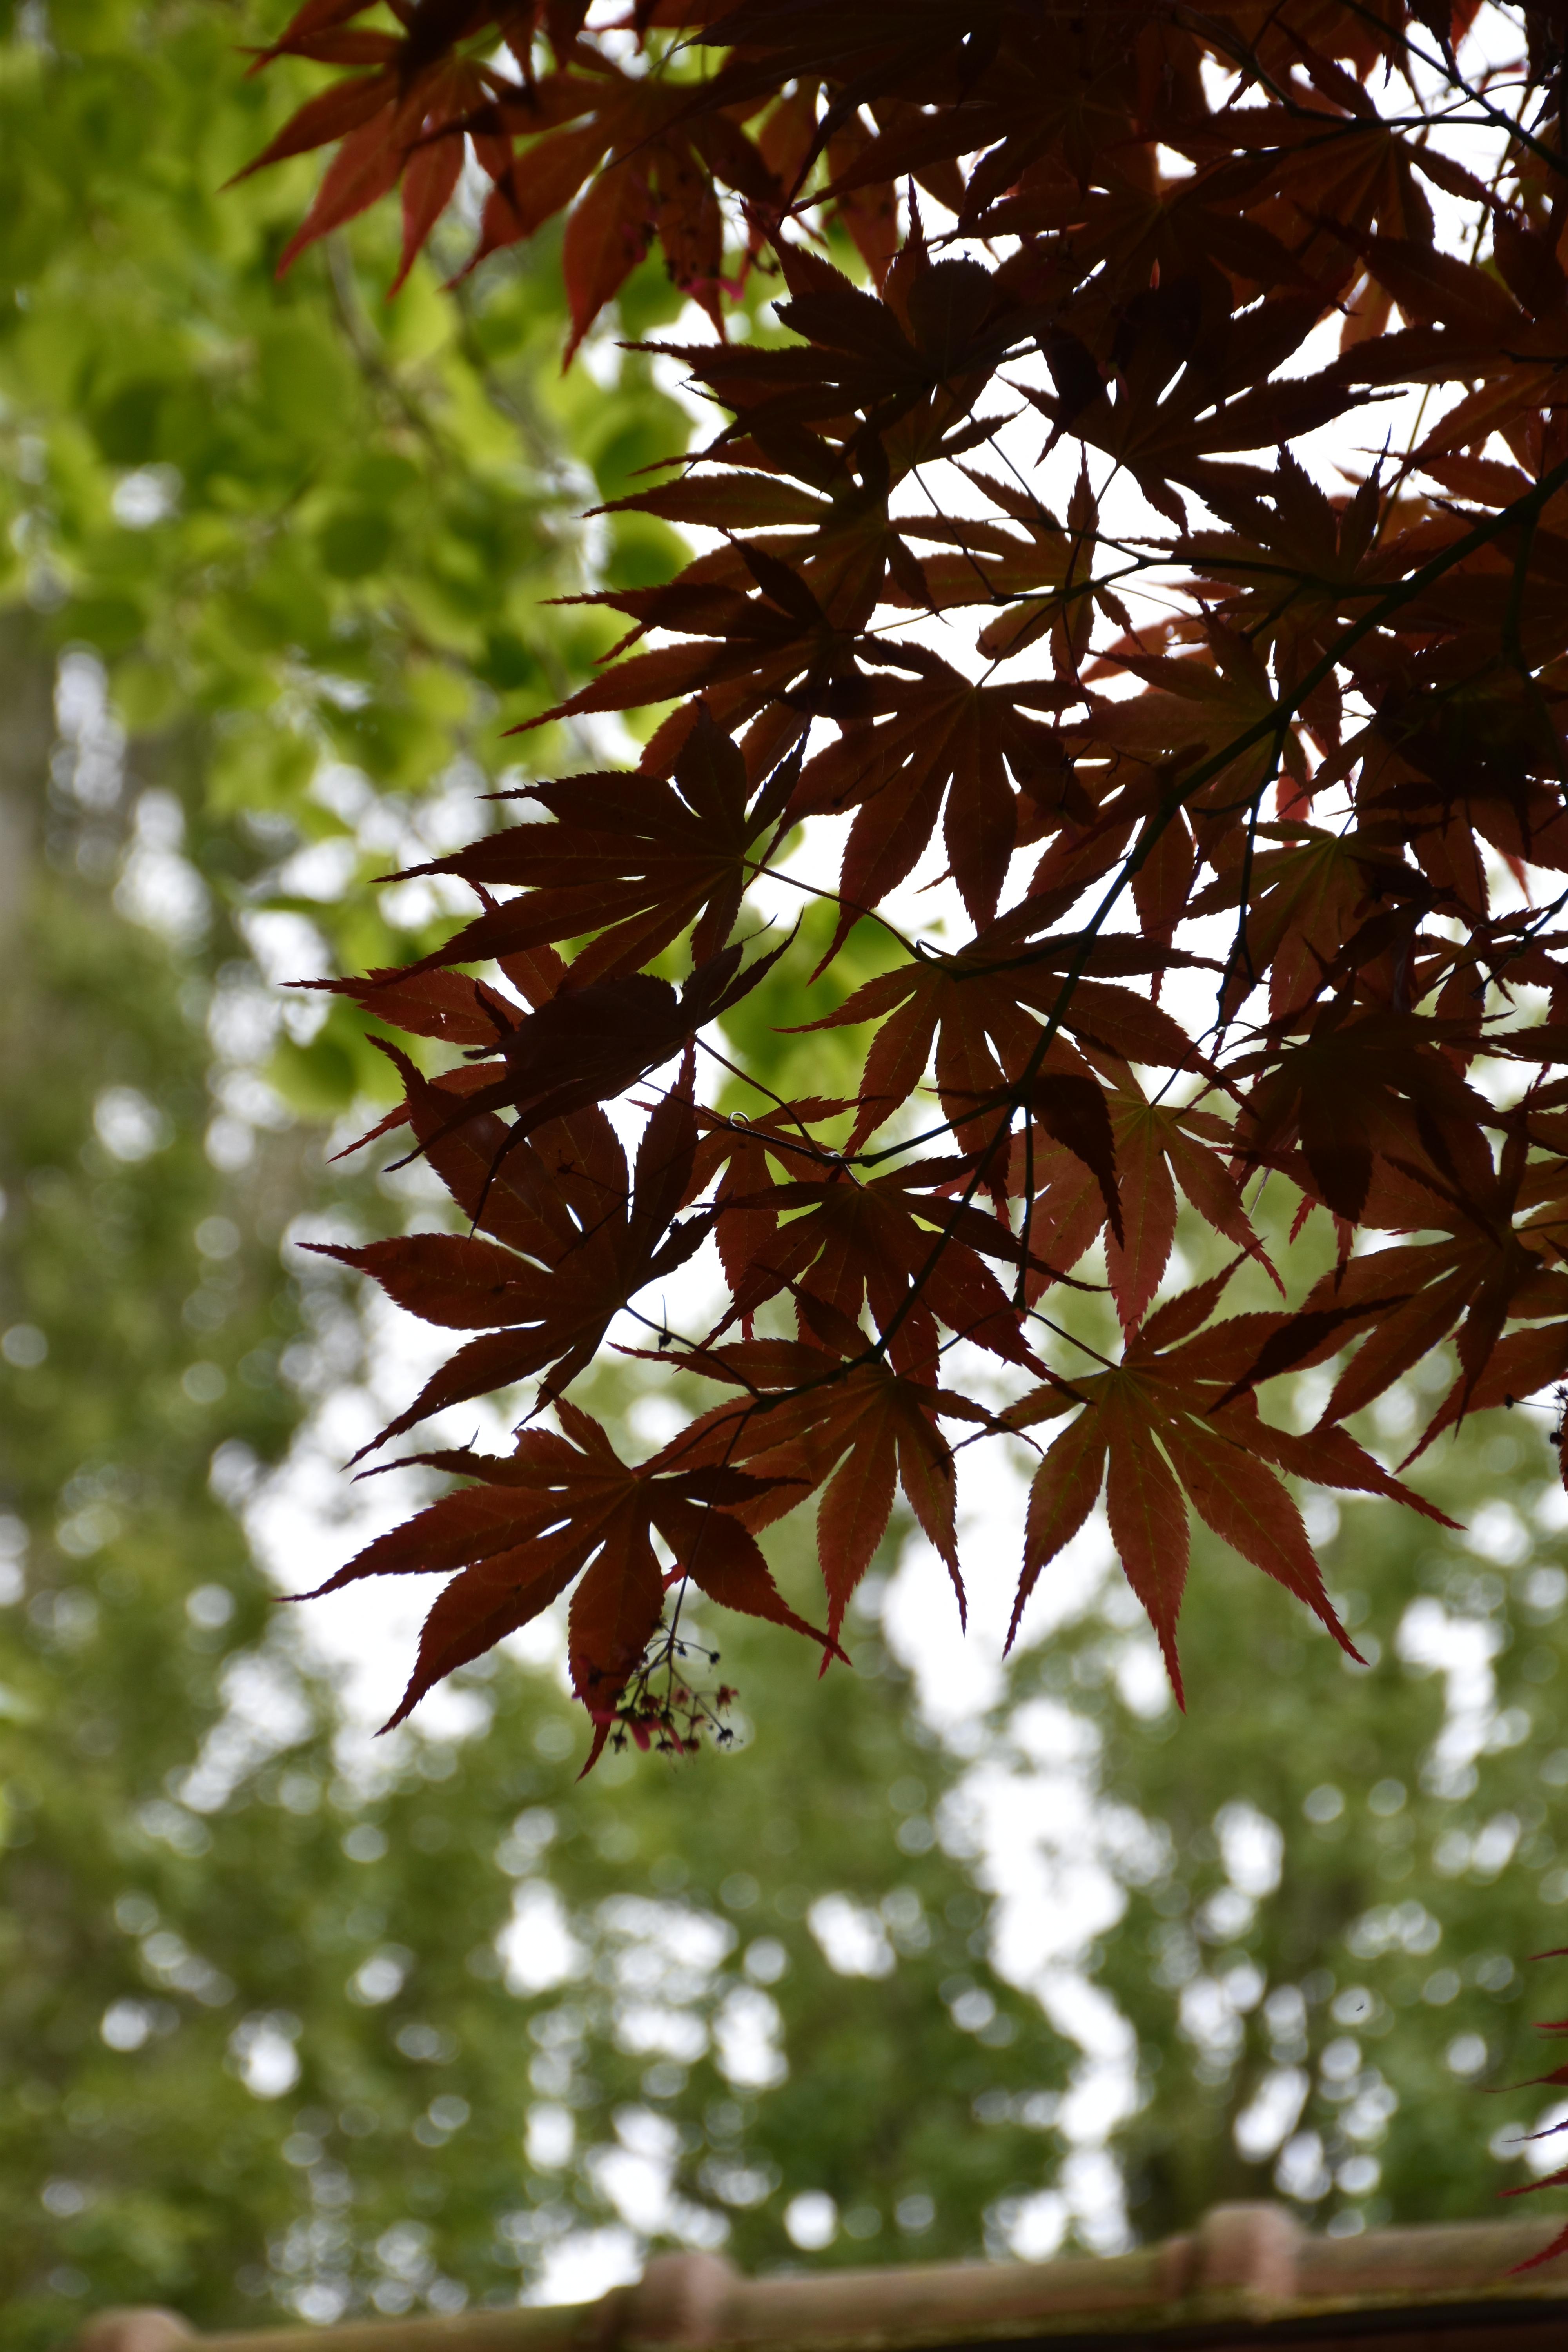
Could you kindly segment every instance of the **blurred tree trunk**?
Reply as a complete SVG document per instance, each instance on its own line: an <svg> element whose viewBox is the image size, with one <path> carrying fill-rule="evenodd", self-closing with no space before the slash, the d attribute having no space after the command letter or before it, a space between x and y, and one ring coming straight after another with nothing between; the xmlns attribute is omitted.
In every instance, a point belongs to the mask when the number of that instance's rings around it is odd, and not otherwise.
<svg viewBox="0 0 1568 2352"><path fill-rule="evenodd" d="M23 608L0 612L0 951L8 947L26 895L37 830L38 809L47 782L48 751L53 739L53 661L36 620Z"/></svg>

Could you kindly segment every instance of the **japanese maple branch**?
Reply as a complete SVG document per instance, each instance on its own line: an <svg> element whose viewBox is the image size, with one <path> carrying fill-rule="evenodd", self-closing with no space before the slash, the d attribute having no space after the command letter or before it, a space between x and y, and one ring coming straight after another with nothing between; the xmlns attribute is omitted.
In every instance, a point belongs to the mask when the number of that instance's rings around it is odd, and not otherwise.
<svg viewBox="0 0 1568 2352"><path fill-rule="evenodd" d="M1531 519L1568 482L1568 460L1563 460L1517 499L1386 591L1369 612L1352 624L1298 682L1291 694L1276 701L1271 712L1203 762L1155 810L1079 936L1079 944L1021 1075L991 1100L1005 1113L993 1139L992 1151L1003 1143L1016 1110L1025 1104L1061 1026L1078 981L1085 976L1092 949L1109 917L1169 824L1194 795L1253 745L1272 740L1278 757L1289 720L1353 646L1395 612L1515 523ZM988 1150L967 1183L952 1213L870 1352L881 1358L915 1305L984 1180ZM982 1115L992 1105L982 1103L972 1115Z"/></svg>

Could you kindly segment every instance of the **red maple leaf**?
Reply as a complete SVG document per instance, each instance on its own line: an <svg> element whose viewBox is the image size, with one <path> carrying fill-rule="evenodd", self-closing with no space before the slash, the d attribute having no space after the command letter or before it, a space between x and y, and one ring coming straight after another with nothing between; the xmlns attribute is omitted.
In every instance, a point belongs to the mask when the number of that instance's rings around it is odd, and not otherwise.
<svg viewBox="0 0 1568 2352"><path fill-rule="evenodd" d="M409 1457L413 1462L479 1482L440 1498L399 1528L376 1539L309 1598L370 1576L456 1570L426 1617L415 1672L387 1729L400 1722L433 1684L539 1615L580 1575L570 1615L570 1661L574 1687L602 1728L658 1628L668 1583L684 1575L716 1602L806 1633L836 1655L837 1644L799 1618L781 1598L761 1551L731 1507L769 1491L768 1476L693 1460L680 1439L640 1466L624 1464L598 1423L563 1398L555 1405L564 1435L525 1428L509 1458L449 1450ZM662 1568L651 1540L656 1530L675 1557L674 1571Z"/></svg>

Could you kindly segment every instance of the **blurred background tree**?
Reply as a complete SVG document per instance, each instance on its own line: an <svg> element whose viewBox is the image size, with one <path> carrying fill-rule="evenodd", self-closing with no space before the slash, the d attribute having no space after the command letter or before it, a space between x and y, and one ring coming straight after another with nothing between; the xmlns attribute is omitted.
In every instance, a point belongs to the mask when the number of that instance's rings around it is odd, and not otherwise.
<svg viewBox="0 0 1568 2352"><path fill-rule="evenodd" d="M563 2241L610 2225L598 2263L634 2261L625 2221L766 2259L837 2196L860 2238L898 2229L950 2252L977 2243L999 2195L1033 2179L1069 2053L1033 2004L991 1975L972 1869L925 1837L895 1846L884 1790L948 1784L890 1661L845 1700L807 1682L792 1698L820 1769L784 1809L759 1779L720 1811L622 1762L581 1792L556 1678L508 1660L484 1690L485 1738L405 1737L379 1770L342 1756L345 1719L331 1677L275 1612L239 1521L316 1402L354 1378L363 1342L353 1308L288 1241L325 1198L352 1216L353 1184L322 1175L322 1120L376 1093L377 1056L321 1001L280 1003L268 976L399 959L442 909L431 892L372 895L363 877L444 842L504 760L503 726L566 691L605 642L597 618L540 609L586 577L649 577L668 557L657 525L579 530L574 516L686 436L687 418L631 359L559 380L564 310L549 260L499 272L458 307L422 268L392 310L382 223L275 284L296 184L217 192L293 100L239 79L237 13L95 5L12 16L0 56L0 494L5 499L4 963L0 1717L6 1983L0 2007L0 2290L16 2342L49 2344L100 2302L172 2299L205 2323L516 2296ZM962 2120L994 2083L1005 2032L1038 2098L1030 2116L966 2149ZM952 2022L937 1992L957 1971L994 2007L989 2049ZM849 1953L841 1979L805 1921L824 1895ZM622 306L634 329L676 307L651 274Z"/></svg>
<svg viewBox="0 0 1568 2352"><path fill-rule="evenodd" d="M726 1626L723 1664L762 1735L681 1769L621 1757L579 1787L574 1719L550 1662L509 1656L467 1681L467 1713L369 1752L332 1670L272 1601L246 1527L309 1424L367 1371L357 1301L294 1246L323 1216L383 1231L407 1194L322 1165L333 1123L377 1101L377 1059L354 1018L277 994L277 978L407 959L444 909L422 887L373 893L368 877L453 837L510 753L502 729L558 698L604 646L597 617L542 603L588 580L656 577L668 556L655 526L574 520L686 437L687 415L613 340L563 381L563 305L549 248L499 259L456 299L423 265L389 308L390 226L378 215L275 283L309 165L218 193L300 94L241 79L234 47L258 27L230 9L31 1L0 19L0 2293L18 2347L57 2343L94 2304L167 2300L208 2326L594 2292L660 2242L724 2247L747 2267L1107 2246L1183 2225L1218 2196L1282 2193L1331 2229L1486 2211L1540 2095L1479 2102L1476 2089L1529 2071L1519 1966L1568 1896L1568 1754L1552 1726L1566 1632L1561 1500L1540 1426L1445 1452L1429 1483L1466 1535L1349 1507L1330 1568L1372 1664L1355 1671L1278 1594L1199 1541L1189 1607L1192 1716L1178 1724L1127 1611L1091 1561L984 1715L940 1733L873 1599L855 1622L856 1673L817 1684L788 1643ZM654 271L627 289L616 327L637 333L676 306ZM807 1050L735 1029L749 1060ZM538 769L593 746L532 739ZM1397 1450L1397 1398L1372 1437Z"/></svg>
<svg viewBox="0 0 1568 2352"><path fill-rule="evenodd" d="M1542 1433L1528 1429L1457 1444L1423 1482L1466 1532L1352 1505L1323 1557L1369 1665L1344 1664L1214 1544L1194 1563L1184 1652L1194 1661L1185 1722L1167 1706L1138 1636L1130 1661L1119 1595L1022 1662L1009 1692L1012 1734L1060 1748L1064 1710L1089 1748L1110 1867L1128 1904L1088 1965L1135 2031L1141 2105L1114 2133L1132 2226L1155 2237L1220 2199L1282 2193L1336 2233L1389 2222L1482 2215L1498 2189L1529 2179L1518 2136L1542 2095L1479 2097L1538 2069L1526 2017L1551 2012L1550 1972L1527 1972L1526 1955L1561 1938L1568 1764L1558 1696L1564 1654L1562 1490Z"/></svg>

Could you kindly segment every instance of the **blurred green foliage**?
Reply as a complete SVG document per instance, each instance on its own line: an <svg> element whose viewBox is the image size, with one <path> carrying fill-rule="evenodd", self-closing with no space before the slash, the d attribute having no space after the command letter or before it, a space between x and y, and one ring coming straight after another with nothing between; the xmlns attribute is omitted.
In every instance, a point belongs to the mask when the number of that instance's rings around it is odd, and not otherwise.
<svg viewBox="0 0 1568 2352"><path fill-rule="evenodd" d="M1128 1909L1095 1953L1092 1974L1137 2028L1143 2105L1118 2133L1134 2227L1158 2236L1218 2200L1283 2192L1334 2229L1481 2216L1498 2189L1529 2179L1519 2141L1552 2095L1508 2088L1551 2063L1527 2022L1560 2007L1551 1971L1527 1956L1557 1941L1568 1881L1568 1764L1559 1698L1568 1658L1562 1494L1543 1433L1528 1427L1471 1437L1430 1468L1423 1486L1469 1528L1458 1536L1374 1503L1352 1503L1321 1550L1326 1578L1369 1664L1355 1667L1281 1594L1211 1541L1198 1549L1183 1626L1189 1715L1142 1711L1158 1693L1150 1658L1140 1687L1115 1675L1126 1637L1098 1613L1023 1663L1011 1696L1068 1706L1097 1743L1100 1801L1153 1826L1152 1839L1132 1839L1121 1871Z"/></svg>
<svg viewBox="0 0 1568 2352"><path fill-rule="evenodd" d="M392 226L375 215L277 285L271 267L310 183L305 164L219 193L307 86L243 79L235 47L265 28L228 7L29 5L0 17L0 2208L7 2345L48 2347L97 2303L165 2300L206 2326L509 2301L600 2228L625 2262L653 2242L719 2243L751 2268L1102 2243L1163 2231L1223 2195L1282 2193L1333 2228L1484 2211L1541 2094L1483 2101L1477 2089L1529 2072L1523 1962L1568 1898L1568 1758L1554 1724L1568 1627L1547 1447L1531 1427L1460 1443L1428 1479L1470 1536L1351 1505L1326 1557L1372 1665L1355 1671L1280 1592L1199 1539L1184 1625L1192 1716L1164 1705L1124 1594L1091 1584L961 1753L928 1730L868 1605L848 1677L762 1632L708 1625L757 1736L686 1768L621 1757L578 1786L579 1722L551 1670L506 1657L468 1680L468 1737L408 1728L375 1764L249 1556L242 1513L320 1397L363 1369L354 1301L279 1247L311 1213L386 1230L406 1203L320 1164L321 1125L375 1088L377 1057L341 1007L282 1033L251 958L258 911L308 923L345 967L397 959L447 919L437 900L363 887L510 761L582 761L591 743L501 734L574 685L606 640L597 617L541 602L592 579L658 577L676 551L653 526L574 520L687 438L687 418L633 357L558 374L563 315L551 248L504 258L452 298L423 265L391 308ZM1022 1780L1006 1876L1054 1860L1040 1902L1059 1990L1074 1869L1100 1872L1103 1919L1082 1970L1119 2011L1132 2062L1095 2068L994 1966L992 1871L964 1827L970 1763ZM848 1091L864 1043L854 1031L784 1034L787 974L826 944L812 913L769 992L738 1008L728 1044L765 1085ZM671 315L670 289L648 269L619 304L630 334ZM868 929L843 960L846 989L888 960Z"/></svg>
<svg viewBox="0 0 1568 2352"><path fill-rule="evenodd" d="M585 541L573 518L686 439L687 419L629 359L610 385L557 376L563 311L549 254L452 303L424 270L388 310L385 225L371 222L277 286L271 266L301 192L298 171L218 193L299 94L240 78L237 12L100 5L11 17L0 52L0 491L5 506L4 964L0 1507L1 2181L7 2343L47 2345L103 2302L174 2301L203 2324L514 2298L563 2237L616 2220L616 2164L673 2167L676 2224L762 2262L788 2248L780 2215L802 2191L837 2191L860 2236L968 2250L999 2194L1033 2180L1068 2053L1030 2003L992 1976L971 1867L944 1854L925 1821L955 1768L917 1734L904 1676L871 1655L849 1706L793 1658L773 1737L820 1751L822 1774L783 1808L776 1779L725 1758L726 1801L618 1760L578 1790L572 1714L553 1675L503 1660L481 1696L494 1727L463 1745L411 1732L380 1769L344 1766L342 1704L256 1573L237 1516L322 1389L354 1375L360 1328L331 1282L283 1275L279 1251L294 1219L325 1196L317 1122L374 1088L375 1057L339 1012L283 1034L249 954L257 912L306 918L345 965L388 961L443 918L426 900L389 923L361 884L458 774L468 793L509 759L501 730L566 691L605 640L596 619L541 605L586 575L641 580L668 566L674 541L638 524ZM805 1916L824 1892L848 1902L897 1988L833 1973ZM995 2078L1005 2043L1047 2105L967 2146L962 2122ZM554 1899L589 1983L555 1988L513 1883ZM953 2023L937 1992L957 1972L994 2011L989 2045ZM621 307L638 330L670 313L669 289L648 272ZM326 844L340 852L325 887L298 860ZM889 1785L921 1824L897 1846ZM355 1213L354 1185L331 1177L335 1212ZM591 749L536 737L534 760Z"/></svg>
<svg viewBox="0 0 1568 2352"><path fill-rule="evenodd" d="M458 773L473 791L518 756L504 732L568 693L616 633L598 613L545 605L595 576L641 579L668 565L674 540L640 523L585 540L581 510L626 489L634 468L684 447L689 419L629 356L606 389L582 369L561 378L564 305L549 242L450 295L437 274L463 249L458 228L388 303L397 231L380 211L277 279L274 267L315 170L308 160L227 186L310 85L289 70L247 79L239 51L267 30L250 8L117 0L29 0L0 37L0 597L32 608L50 645L89 644L106 664L115 709L139 738L183 734L195 744L178 784L190 821L224 832L225 887L236 904L268 889L286 849L335 840L344 860L309 909L347 968L404 959L441 911L422 898L389 924L374 892L350 887L385 868L387 841L364 842L353 813L314 787L324 764L342 763L398 808L416 803ZM312 1067L289 1071L316 1110L374 1077L376 1062L341 1019ZM675 305L663 277L648 270L627 293L640 324L653 325ZM584 756L552 729L521 746L530 761Z"/></svg>
<svg viewBox="0 0 1568 2352"><path fill-rule="evenodd" d="M912 1720L908 1680L863 1626L856 1677L817 1682L808 1657L742 1633L722 1661L764 1723L756 1748L680 1769L620 1757L579 1786L580 1717L553 1674L505 1658L467 1682L484 1737L401 1736L384 1767L345 1756L337 1694L271 1603L235 1514L289 1441L313 1386L353 1375L358 1327L332 1285L282 1280L281 1229L324 1190L307 1135L284 1126L225 1174L205 1149L213 1046L237 973L220 980L113 907L114 860L95 881L79 854L115 821L26 793L13 769L0 807L43 833L3 932L5 1218L0 1226L0 2208L7 2345L51 2345L91 2305L171 2301L205 2325L516 2298L562 2240L644 2202L651 2229L777 2261L793 2198L830 2194L853 2222L838 2251L973 2251L993 2207L1037 2179L1071 2051L993 1967L971 1861L944 1853L929 1822L959 1769ZM806 1921L829 1895L858 1927L871 1974L837 1975ZM47 744L47 661L13 639L6 683ZM985 2011L978 2035L950 2012L965 1992ZM977 2132L973 2104L1002 2093L1002 2110ZM1005 2087L1022 2082L1036 2104L1015 2116Z"/></svg>

